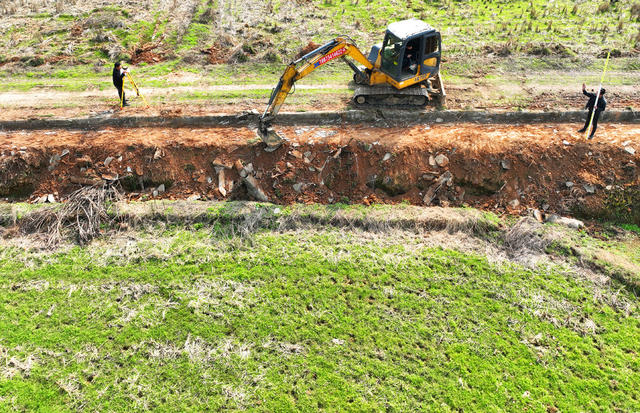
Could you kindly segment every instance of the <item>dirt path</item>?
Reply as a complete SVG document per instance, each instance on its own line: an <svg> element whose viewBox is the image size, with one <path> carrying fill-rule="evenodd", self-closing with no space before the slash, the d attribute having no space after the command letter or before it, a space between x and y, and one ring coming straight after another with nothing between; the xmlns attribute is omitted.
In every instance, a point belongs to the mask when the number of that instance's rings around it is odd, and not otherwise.
<svg viewBox="0 0 640 413"><path fill-rule="evenodd" d="M158 116L205 115L213 113L239 113L249 109L263 110L274 84L183 86L161 88L141 88L151 106L146 108L141 98L135 98L134 93L127 91L132 106L125 108L124 114L133 115ZM501 85L490 84L481 79L449 86L446 107L452 110L513 110L518 107L533 110L557 111L581 109L586 102L578 87L563 85L548 85L534 86L512 83ZM64 119L117 113L119 109L115 89L72 92L47 89L38 89L25 92L0 92L0 120L13 120L39 118L57 118ZM344 110L350 107L350 90L346 84L307 84L300 82L296 86L297 90L315 92L302 98L294 95L286 101L283 110L294 111ZM640 89L634 86L615 86L608 91L608 110L623 110L640 107ZM255 91L247 96L233 93ZM434 110L432 106L422 110Z"/></svg>
<svg viewBox="0 0 640 413"><path fill-rule="evenodd" d="M49 131L0 133L0 194L6 197L35 200L47 193L59 198L83 185L118 179L131 199L199 197L203 199L256 199L255 193L241 176L242 166L268 199L278 203L301 202L409 202L421 205L468 205L519 211L533 206L566 213L579 208L597 213L602 210L611 191L639 188L640 127L636 125L603 124L594 141L585 141L574 131L580 126L571 124L509 126L505 125L443 124L434 126L420 125L406 128L330 127L296 127L278 128L290 141L274 153L266 153L252 130L244 128L168 129L110 129L99 131ZM166 192L157 189L163 184Z"/></svg>

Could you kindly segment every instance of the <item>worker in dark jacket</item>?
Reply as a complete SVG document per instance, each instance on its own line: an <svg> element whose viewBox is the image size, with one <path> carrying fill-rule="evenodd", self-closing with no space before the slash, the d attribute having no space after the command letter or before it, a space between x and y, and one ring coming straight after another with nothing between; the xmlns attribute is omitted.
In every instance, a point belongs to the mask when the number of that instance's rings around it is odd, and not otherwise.
<svg viewBox="0 0 640 413"><path fill-rule="evenodd" d="M585 108L589 110L585 124L583 128L577 132L585 132L587 129L591 120L592 114L593 116L593 120L591 132L589 138L590 140L594 137L597 127L599 117L601 112L603 112L606 108L606 99L604 98L605 90L604 88L601 89L597 104L596 103L596 93L591 93L586 91L586 85L583 83L582 88L583 94L589 97L589 99L585 107ZM593 113L595 106L595 115Z"/></svg>
<svg viewBox="0 0 640 413"><path fill-rule="evenodd" d="M127 102L125 97L125 93L123 87L123 80L126 74L126 68L122 67L120 62L116 62L113 71L112 75L113 79L113 83L118 91L119 99L122 103L122 106L129 106Z"/></svg>

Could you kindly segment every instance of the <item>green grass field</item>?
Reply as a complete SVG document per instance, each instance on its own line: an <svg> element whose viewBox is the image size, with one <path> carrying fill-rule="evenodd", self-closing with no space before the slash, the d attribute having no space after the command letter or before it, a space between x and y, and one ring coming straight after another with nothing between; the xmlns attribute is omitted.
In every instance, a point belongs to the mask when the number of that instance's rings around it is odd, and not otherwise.
<svg viewBox="0 0 640 413"><path fill-rule="evenodd" d="M81 7L70 4L55 8L50 3L35 1L30 9L11 7L0 9L9 18L16 19L16 23L2 29L0 40L6 59L12 52L40 46L44 56L70 54L79 59L110 58L109 41L122 46L122 57L130 52L132 47L162 39L163 44L174 54L178 55L208 47L220 40L244 46L246 60L265 59L265 52L272 52L267 59L287 59L309 41L324 42L340 33L350 35L366 49L382 39L384 28L389 22L409 18L419 18L429 22L443 33L447 52L481 55L494 48L515 53L558 53L568 56L583 53L594 55L611 48L625 54L638 47L640 40L640 5L634 0L609 1L589 0L578 3L567 0L548 2L540 0L495 1L491 2L479 0L461 2L448 0L429 2L418 1L398 2L387 0L322 0L285 2L194 0L187 3L187 9L166 6L166 2L116 2L108 6L90 1ZM38 65L38 60L27 60L29 65ZM72 50L66 50L70 41L74 43Z"/></svg>
<svg viewBox="0 0 640 413"><path fill-rule="evenodd" d="M0 410L60 411L81 410L116 411L145 410L372 411L523 411L633 411L640 408L640 353L637 280L627 268L639 268L638 237L633 228L612 238L605 244L587 234L541 224L516 234L513 223L473 210L444 210L410 207L278 206L237 204L150 204L129 206L147 211L132 212L128 230L104 227L105 235L82 247L64 243L56 250L41 249L37 236L19 236L2 241L0 255ZM605 251L609 264L595 271L599 258ZM562 245L573 245L575 252L567 254ZM513 243L527 237L526 248Z"/></svg>

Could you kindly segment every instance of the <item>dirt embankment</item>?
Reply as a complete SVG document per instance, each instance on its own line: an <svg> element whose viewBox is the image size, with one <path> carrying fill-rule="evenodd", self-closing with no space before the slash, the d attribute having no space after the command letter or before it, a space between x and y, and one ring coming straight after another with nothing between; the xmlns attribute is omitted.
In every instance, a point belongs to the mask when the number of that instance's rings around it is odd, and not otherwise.
<svg viewBox="0 0 640 413"><path fill-rule="evenodd" d="M521 211L529 207L558 212L581 210L598 214L617 192L629 193L639 189L640 128L636 125L603 125L594 141L586 141L575 130L577 125L510 125L438 124L412 126L407 128L327 127L292 127L279 129L290 141L275 152L267 153L253 131L246 128L166 129L159 128L111 129L99 131L57 131L6 132L0 134L0 196L42 202L46 198L58 200L83 185L99 184L105 181L118 181L130 198L267 199L276 203L309 202L409 202L420 205L465 205Z"/></svg>

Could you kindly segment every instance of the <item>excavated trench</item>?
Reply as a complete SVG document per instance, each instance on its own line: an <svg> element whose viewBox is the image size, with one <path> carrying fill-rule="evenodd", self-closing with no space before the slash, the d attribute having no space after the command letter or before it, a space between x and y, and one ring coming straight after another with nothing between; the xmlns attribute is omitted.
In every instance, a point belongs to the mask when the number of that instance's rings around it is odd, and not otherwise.
<svg viewBox="0 0 640 413"><path fill-rule="evenodd" d="M640 126L632 124L602 124L595 141L586 141L576 132L577 124L538 124L518 125L459 123L436 123L399 127L372 127L357 125L280 127L276 129L289 140L275 152L267 152L251 127L225 126L199 128L111 128L100 130L74 130L62 129L0 132L0 196L10 201L42 202L64 200L65 195L85 185L119 184L129 199L251 199L286 204L295 202L344 203L408 202L418 205L468 206L522 212L528 208L592 216L623 215L626 220L639 221L640 183Z"/></svg>

